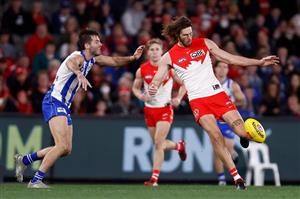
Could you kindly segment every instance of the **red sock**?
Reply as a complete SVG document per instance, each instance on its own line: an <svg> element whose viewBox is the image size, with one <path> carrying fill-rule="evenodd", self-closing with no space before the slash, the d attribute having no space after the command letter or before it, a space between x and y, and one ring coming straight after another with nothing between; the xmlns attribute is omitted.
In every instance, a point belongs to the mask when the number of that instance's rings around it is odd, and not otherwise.
<svg viewBox="0 0 300 199"><path fill-rule="evenodd" d="M153 182L157 182L159 177L160 171L161 170L153 170L153 172L150 180Z"/></svg>
<svg viewBox="0 0 300 199"><path fill-rule="evenodd" d="M181 149L182 147L180 143L176 143L175 149L178 151L183 150Z"/></svg>
<svg viewBox="0 0 300 199"><path fill-rule="evenodd" d="M236 168L234 168L230 170L230 173L234 179L234 181L235 181L240 178L241 178L241 177L238 172Z"/></svg>

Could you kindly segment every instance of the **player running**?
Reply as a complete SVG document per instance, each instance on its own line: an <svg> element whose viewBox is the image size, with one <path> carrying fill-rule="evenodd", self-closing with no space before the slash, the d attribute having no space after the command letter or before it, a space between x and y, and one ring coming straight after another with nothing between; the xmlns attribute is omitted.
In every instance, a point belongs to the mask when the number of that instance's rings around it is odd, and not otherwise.
<svg viewBox="0 0 300 199"><path fill-rule="evenodd" d="M15 155L16 173L17 181L22 182L24 171L28 165L37 160L42 159L42 162L38 170L28 184L28 188L48 188L50 187L42 182L45 174L56 161L59 158L70 154L72 149L72 138L73 130L72 121L69 110L76 92L82 87L87 92L87 88L91 86L86 77L92 66L96 63L100 65L119 66L125 65L140 58L143 52L143 46L138 47L132 56L122 57L111 57L102 55L100 50L102 45L99 34L95 31L89 30L85 30L80 33L78 45L80 51L75 51L69 55L61 65L57 72L56 77L50 89L45 96L42 105L42 109L45 121L49 124L51 133L54 139L55 145L48 147L36 152L23 156L19 154Z"/></svg>
<svg viewBox="0 0 300 199"><path fill-rule="evenodd" d="M227 64L223 62L217 62L214 68L214 71L217 79L218 79L226 93L234 104L238 107L242 107L246 105L246 98L242 91L241 91L240 87L236 82L229 78L227 76L229 69ZM236 151L234 149L234 140L235 134L233 130L231 128L226 122L219 120L217 120L218 125L224 137L225 145L229 152L235 164L236 164L238 159L238 155ZM222 161L215 153L214 155L214 161L215 167L218 177L218 184L221 185L226 185L226 182L224 170L224 166Z"/></svg>
<svg viewBox="0 0 300 199"><path fill-rule="evenodd" d="M148 94L148 87L158 69L157 65L163 53L163 45L161 39L151 39L146 45L148 60L146 63L142 64L136 73L136 77L134 81L132 91L137 98L145 102L144 110L145 120L149 130L150 134L155 146L154 154L153 169L152 175L150 180L143 183L147 186L158 186L158 179L160 174L160 170L164 160L164 150L177 150L182 161L186 160L185 144L184 140L181 140L177 143L166 139L173 121L173 109L171 105L171 95L173 84L173 79L181 84L181 82L177 76L173 74L171 69L164 78L162 85L158 89L157 95L151 98ZM185 88L181 86L177 97L172 100L177 107L185 93ZM144 88L144 92L141 91L142 85Z"/></svg>
<svg viewBox="0 0 300 199"><path fill-rule="evenodd" d="M248 147L251 136L245 130L243 120L232 101L229 98L215 76L213 70L210 57L210 53L220 61L230 64L241 66L251 66L256 65L263 66L267 66L280 63L278 57L274 56L265 57L259 60L246 58L241 56L233 55L221 49L212 41L206 38L192 38L193 33L192 28L192 22L185 16L179 18L172 23L164 27L163 34L168 37L174 42L174 46L166 53L163 56L159 63L158 71L150 84L149 90L150 96L155 96L170 66L174 69L177 74L182 80L187 92L190 103L196 122L202 126L208 134L211 140L215 152L220 158L231 174L235 182L237 189L247 189L243 179L239 174L229 153L225 145L223 137L217 124L216 119L222 119L229 124L236 134L240 136L241 144L244 147Z"/></svg>

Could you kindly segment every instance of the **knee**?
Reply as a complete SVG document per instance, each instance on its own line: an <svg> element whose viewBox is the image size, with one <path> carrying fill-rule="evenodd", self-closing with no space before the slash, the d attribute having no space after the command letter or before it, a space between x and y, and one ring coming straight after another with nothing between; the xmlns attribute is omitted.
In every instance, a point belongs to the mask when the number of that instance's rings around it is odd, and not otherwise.
<svg viewBox="0 0 300 199"><path fill-rule="evenodd" d="M216 131L216 132L211 133L211 137L210 135L211 139L212 143L213 143L217 145L224 145L224 139L220 132Z"/></svg>
<svg viewBox="0 0 300 199"><path fill-rule="evenodd" d="M164 144L164 140L163 140L159 138L155 138L154 141L155 149L158 150L164 149L163 144Z"/></svg>
<svg viewBox="0 0 300 199"><path fill-rule="evenodd" d="M72 148L70 145L66 144L60 144L62 145L58 145L58 147L60 150L62 156L67 156L71 154Z"/></svg>

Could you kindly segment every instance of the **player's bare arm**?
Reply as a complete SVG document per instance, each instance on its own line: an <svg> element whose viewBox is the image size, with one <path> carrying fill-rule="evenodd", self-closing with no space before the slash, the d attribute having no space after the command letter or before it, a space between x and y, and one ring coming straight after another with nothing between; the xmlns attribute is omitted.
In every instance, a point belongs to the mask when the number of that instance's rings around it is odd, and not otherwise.
<svg viewBox="0 0 300 199"><path fill-rule="evenodd" d="M133 55L129 56L115 56L115 57L100 55L95 57L96 64L97 63L101 65L118 66L122 66L130 63L134 61L135 61L140 58L143 53L144 47L146 46L142 45L138 47Z"/></svg>
<svg viewBox="0 0 300 199"><path fill-rule="evenodd" d="M184 86L182 81L178 76L173 69L171 69L172 71L172 76L175 81L179 84L181 85L178 92L177 96L173 98L171 102L172 106L177 107L178 107L182 99L186 93L186 91L185 86Z"/></svg>
<svg viewBox="0 0 300 199"><path fill-rule="evenodd" d="M92 88L91 84L89 82L86 78L81 72L80 70L80 66L83 64L84 60L82 57L83 56L76 55L68 60L66 64L69 69L77 76L79 83L79 87L82 87L86 92L88 85L91 89Z"/></svg>
<svg viewBox="0 0 300 199"><path fill-rule="evenodd" d="M155 75L151 83L150 82L149 91L150 96L154 96L156 93L158 89L161 84L163 79L168 72L169 71L169 67L171 64L171 59L169 53L165 53L162 57L158 64L158 70Z"/></svg>
<svg viewBox="0 0 300 199"><path fill-rule="evenodd" d="M143 84L143 80L141 74L141 70L140 68L136 71L136 75L135 79L133 83L132 91L135 96L139 99L145 102L149 101L149 98L142 93L141 90Z"/></svg>
<svg viewBox="0 0 300 199"><path fill-rule="evenodd" d="M233 81L232 86L232 91L235 101L235 105L238 107L244 107L246 104L246 98L240 87L237 83Z"/></svg>
<svg viewBox="0 0 300 199"><path fill-rule="evenodd" d="M215 56L219 61L222 61L228 64L231 64L241 66L251 66L255 65L257 66L261 66L278 65L279 63L279 57L275 56L268 56L261 59L256 59L248 58L236 55L231 54L223 50L216 45L213 41L209 39L205 39L205 42L211 54Z"/></svg>

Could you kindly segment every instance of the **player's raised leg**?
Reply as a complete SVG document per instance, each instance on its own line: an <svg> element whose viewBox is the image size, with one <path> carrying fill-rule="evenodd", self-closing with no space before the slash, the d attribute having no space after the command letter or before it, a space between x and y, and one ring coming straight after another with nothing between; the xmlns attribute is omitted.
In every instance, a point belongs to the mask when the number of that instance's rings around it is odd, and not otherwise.
<svg viewBox="0 0 300 199"><path fill-rule="evenodd" d="M236 184L237 189L246 189L244 182L244 181L239 174L234 164L230 154L225 145L224 137L222 135L219 128L218 128L215 117L211 114L207 114L200 117L199 122L201 126L205 129L209 136L213 146L215 154L221 159L223 163L227 168L232 176Z"/></svg>
<svg viewBox="0 0 300 199"><path fill-rule="evenodd" d="M46 188L49 187L42 182L42 181L45 176L46 173L59 157L63 156L68 155L71 153L72 147L72 126L67 124L67 117L65 116L58 116L51 118L49 121L50 130L52 135L54 139L55 145L45 156L40 166L38 171L35 174L35 175L29 183L27 188Z"/></svg>
<svg viewBox="0 0 300 199"><path fill-rule="evenodd" d="M15 169L17 181L20 182L24 181L23 180L23 176L25 169L26 171L27 165L29 165L35 161L42 159L52 148L53 147L48 147L43 149L42 149L39 151L35 152L25 155L17 154L14 156L15 164L16 169Z"/></svg>
<svg viewBox="0 0 300 199"><path fill-rule="evenodd" d="M242 147L247 148L249 145L249 140L251 140L252 139L250 135L246 132L244 125L244 121L241 116L237 110L233 110L226 112L222 117L225 121L226 123L230 125L230 126L237 135L240 136L240 143Z"/></svg>

